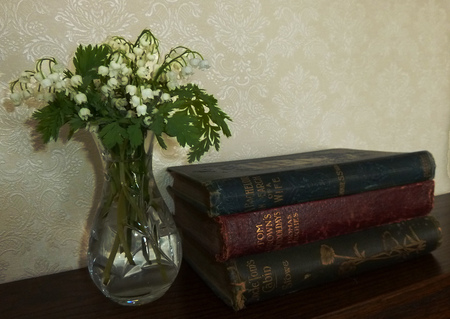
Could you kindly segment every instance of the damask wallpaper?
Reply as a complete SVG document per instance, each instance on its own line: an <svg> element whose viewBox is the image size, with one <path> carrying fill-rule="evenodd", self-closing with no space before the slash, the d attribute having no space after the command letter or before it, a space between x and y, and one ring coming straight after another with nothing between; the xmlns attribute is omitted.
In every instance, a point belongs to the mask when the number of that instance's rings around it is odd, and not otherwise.
<svg viewBox="0 0 450 319"><path fill-rule="evenodd" d="M100 189L99 161L90 136L81 132L73 140L42 145L33 132L33 124L28 120L34 108L27 106L14 108L8 100L8 83L26 68L32 68L34 60L45 55L55 56L64 63L68 62L77 45L103 41L109 35L124 35L133 40L143 28L150 27L160 40L163 52L180 43L202 52L211 62L212 69L195 75L198 82L219 99L220 105L233 119L231 126L233 137L223 140L220 152L212 152L203 158L203 162L237 159L338 147L401 151L430 150L437 161L436 194L450 192L450 181L447 173L450 114L450 42L450 2L445 0L177 0L109 0L99 1L77 0L5 0L0 2L0 88L1 92L0 123L0 283L82 267L85 263L85 253L90 221ZM167 151L155 150L155 173L162 189L170 182L164 167L186 163L184 151L172 143Z"/></svg>

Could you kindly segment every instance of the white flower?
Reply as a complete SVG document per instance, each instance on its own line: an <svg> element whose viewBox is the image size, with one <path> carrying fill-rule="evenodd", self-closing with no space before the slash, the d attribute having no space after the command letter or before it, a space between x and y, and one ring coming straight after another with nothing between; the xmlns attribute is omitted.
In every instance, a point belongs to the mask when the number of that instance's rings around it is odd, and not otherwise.
<svg viewBox="0 0 450 319"><path fill-rule="evenodd" d="M75 95L74 100L76 103L77 104L79 105L83 103L87 102L87 98L85 94L81 92L80 92Z"/></svg>
<svg viewBox="0 0 450 319"><path fill-rule="evenodd" d="M111 91L111 87L107 85L103 85L101 88L102 93L107 96L109 96L109 94Z"/></svg>
<svg viewBox="0 0 450 319"><path fill-rule="evenodd" d="M186 66L182 68L181 74L184 76L188 76L192 74L193 74L193 70L191 66Z"/></svg>
<svg viewBox="0 0 450 319"><path fill-rule="evenodd" d="M121 69L121 74L124 76L130 75L132 72L131 68L129 68L124 64Z"/></svg>
<svg viewBox="0 0 450 319"><path fill-rule="evenodd" d="M157 55L157 54L148 53L146 57L148 61L152 62L157 61L158 56Z"/></svg>
<svg viewBox="0 0 450 319"><path fill-rule="evenodd" d="M88 118L88 117L92 116L92 115L89 109L87 108L81 108L78 113L78 114L81 119L86 121Z"/></svg>
<svg viewBox="0 0 450 319"><path fill-rule="evenodd" d="M22 104L22 96L21 92L13 92L15 93L11 93L10 97L12 101L15 106L18 106Z"/></svg>
<svg viewBox="0 0 450 319"><path fill-rule="evenodd" d="M60 79L60 75L57 73L53 73L49 74L47 78L51 80L53 82L55 82L59 80Z"/></svg>
<svg viewBox="0 0 450 319"><path fill-rule="evenodd" d="M77 87L82 84L82 79L81 75L75 75L71 77L70 81L72 86Z"/></svg>
<svg viewBox="0 0 450 319"><path fill-rule="evenodd" d="M116 98L118 99L113 99L113 102L116 108L120 109L124 109L124 108L128 103L126 98Z"/></svg>
<svg viewBox="0 0 450 319"><path fill-rule="evenodd" d="M150 45L150 39L148 37L144 37L144 36L140 38L140 45L143 45L141 46L146 47Z"/></svg>
<svg viewBox="0 0 450 319"><path fill-rule="evenodd" d="M114 70L120 70L121 68L121 64L115 61L111 61L110 64L110 68L112 68Z"/></svg>
<svg viewBox="0 0 450 319"><path fill-rule="evenodd" d="M110 86L112 88L116 88L118 85L119 84L116 78L110 78L107 83L109 87Z"/></svg>
<svg viewBox="0 0 450 319"><path fill-rule="evenodd" d="M58 91L62 91L66 86L66 82L65 82L61 80L56 82L55 83L55 89Z"/></svg>
<svg viewBox="0 0 450 319"><path fill-rule="evenodd" d="M136 65L139 67L145 67L147 62L147 61L143 59L139 59L136 61Z"/></svg>
<svg viewBox="0 0 450 319"><path fill-rule="evenodd" d="M177 79L177 73L173 71L168 71L166 74L167 77L169 81L176 81Z"/></svg>
<svg viewBox="0 0 450 319"><path fill-rule="evenodd" d="M141 116L147 114L147 106L145 104L141 104L136 107L136 112L138 116Z"/></svg>
<svg viewBox="0 0 450 319"><path fill-rule="evenodd" d="M192 67L198 67L199 64L201 60L198 58L192 58L189 62Z"/></svg>
<svg viewBox="0 0 450 319"><path fill-rule="evenodd" d="M63 73L65 68L62 64L57 63L53 65L52 70L53 71L57 73Z"/></svg>
<svg viewBox="0 0 450 319"><path fill-rule="evenodd" d="M132 96L130 103L131 103L133 107L136 107L141 104L141 100L139 96L133 95L135 96Z"/></svg>
<svg viewBox="0 0 450 319"><path fill-rule="evenodd" d="M179 85L178 81L174 80L176 81L169 81L167 84L167 86L169 90L173 90L177 88Z"/></svg>
<svg viewBox="0 0 450 319"><path fill-rule="evenodd" d="M130 60L134 61L136 57L136 55L134 53L130 52L129 51L126 55L126 57Z"/></svg>
<svg viewBox="0 0 450 319"><path fill-rule="evenodd" d="M28 83L30 82L31 74L28 72L24 72L26 71L22 72L19 78L19 82L22 83Z"/></svg>
<svg viewBox="0 0 450 319"><path fill-rule="evenodd" d="M41 81L41 85L43 88L47 88L51 86L52 85L52 81L50 79L46 78Z"/></svg>
<svg viewBox="0 0 450 319"><path fill-rule="evenodd" d="M127 85L128 81L129 81L128 77L124 76L120 79L120 85Z"/></svg>
<svg viewBox="0 0 450 319"><path fill-rule="evenodd" d="M138 47L134 47L133 49L133 53L137 56L138 56L138 57L142 55L144 51L142 48Z"/></svg>
<svg viewBox="0 0 450 319"><path fill-rule="evenodd" d="M143 67L139 67L139 68L136 73L138 77L142 78L146 78L148 74L148 72L147 68Z"/></svg>
<svg viewBox="0 0 450 319"><path fill-rule="evenodd" d="M136 86L130 84L126 86L126 93L127 93L132 96L136 94L137 88Z"/></svg>
<svg viewBox="0 0 450 319"><path fill-rule="evenodd" d="M105 66L100 66L98 69L98 74L102 75L103 76L107 76L109 73L109 68Z"/></svg>
<svg viewBox="0 0 450 319"><path fill-rule="evenodd" d="M166 93L163 93L161 97L161 100L164 101L169 101L171 98L170 94Z"/></svg>
<svg viewBox="0 0 450 319"><path fill-rule="evenodd" d="M43 77L41 73L38 73L34 74L34 77L36 81L41 82L43 79Z"/></svg>
<svg viewBox="0 0 450 319"><path fill-rule="evenodd" d="M210 65L208 60L201 60L199 63L199 69L203 70L211 68L210 67Z"/></svg>
<svg viewBox="0 0 450 319"><path fill-rule="evenodd" d="M149 99L153 99L154 95L153 97L153 91L149 88L144 88L146 89L141 89L141 94L143 99L145 100Z"/></svg>

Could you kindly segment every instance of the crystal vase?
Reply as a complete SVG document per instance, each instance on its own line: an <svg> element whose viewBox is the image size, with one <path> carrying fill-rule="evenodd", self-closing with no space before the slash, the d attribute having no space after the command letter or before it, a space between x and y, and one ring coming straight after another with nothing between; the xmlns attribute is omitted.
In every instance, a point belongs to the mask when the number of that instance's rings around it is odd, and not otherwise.
<svg viewBox="0 0 450 319"><path fill-rule="evenodd" d="M104 166L104 177L103 192L91 230L88 251L88 268L92 280L104 295L121 305L141 305L158 299L167 291L177 276L182 256L180 237L172 217L157 187L152 170L152 161L153 137L149 136L150 143L131 150L126 141L112 150L106 152L97 138Z"/></svg>

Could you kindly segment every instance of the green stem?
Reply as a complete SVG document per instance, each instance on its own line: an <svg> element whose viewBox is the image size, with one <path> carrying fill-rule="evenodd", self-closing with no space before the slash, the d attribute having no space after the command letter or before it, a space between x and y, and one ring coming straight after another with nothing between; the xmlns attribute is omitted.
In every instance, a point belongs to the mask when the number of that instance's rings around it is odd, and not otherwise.
<svg viewBox="0 0 450 319"><path fill-rule="evenodd" d="M109 283L111 272L112 266L119 247L120 241L118 235L116 234L115 240L113 245L111 251L103 273L103 284L106 285Z"/></svg>

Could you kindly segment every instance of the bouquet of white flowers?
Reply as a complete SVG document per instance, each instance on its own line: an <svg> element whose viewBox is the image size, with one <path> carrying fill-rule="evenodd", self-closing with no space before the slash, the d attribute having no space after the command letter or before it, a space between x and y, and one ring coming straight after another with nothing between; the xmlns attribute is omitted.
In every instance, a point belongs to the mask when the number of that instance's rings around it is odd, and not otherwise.
<svg viewBox="0 0 450 319"><path fill-rule="evenodd" d="M227 138L231 133L225 121L230 119L217 105L217 100L196 85L187 81L196 69L208 69L210 64L199 53L182 46L173 49L161 59L158 41L149 29L145 29L134 43L119 36L112 37L100 45L79 46L73 59L74 71L65 68L52 57L37 59L35 70L23 71L19 78L11 83L11 98L17 106L25 99L33 97L48 104L33 114L33 118L38 121L37 129L42 135L44 142L57 139L61 126L69 123L71 136L78 129L91 128L98 130L98 136L105 147L110 150L128 141L127 151L132 151L143 142L147 131L152 131L160 145L166 149L162 133L175 137L181 146L187 146L191 149L188 155L189 162L197 160L213 146L218 150L221 130Z"/></svg>

